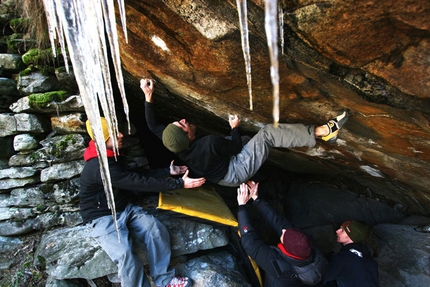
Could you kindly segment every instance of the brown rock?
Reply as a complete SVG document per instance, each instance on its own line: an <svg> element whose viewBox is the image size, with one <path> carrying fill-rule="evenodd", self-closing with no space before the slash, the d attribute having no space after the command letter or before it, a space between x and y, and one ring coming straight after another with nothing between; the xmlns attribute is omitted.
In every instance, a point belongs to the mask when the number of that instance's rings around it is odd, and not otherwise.
<svg viewBox="0 0 430 287"><path fill-rule="evenodd" d="M339 144L331 145L320 142L313 151L297 149L293 156L304 159L320 172L338 176L345 176L372 189L379 197L404 204L411 213L429 214L430 200L428 173L430 169L430 132L429 123L430 53L428 36L430 32L428 17L430 13L430 2L426 0L410 1L338 1L322 2L300 1L282 1L285 13L285 55L279 56L280 78L280 122L323 123L343 107L351 110L351 118L340 134ZM128 0L126 4L128 39L127 44L119 26L122 63L127 75L128 89L135 92L128 94L130 101L138 101L141 108L143 95L138 88L140 78L153 76L157 81L156 105L159 110L166 113L166 117L186 117L211 131L226 132L228 127L225 119L231 110L243 115L243 128L249 132L255 132L258 124L272 122L273 99L269 68L269 56L264 30L264 1L248 1L253 97L254 111L249 111L249 99L236 5L236 1L146 1ZM283 155L277 155L274 160L287 169Z"/></svg>

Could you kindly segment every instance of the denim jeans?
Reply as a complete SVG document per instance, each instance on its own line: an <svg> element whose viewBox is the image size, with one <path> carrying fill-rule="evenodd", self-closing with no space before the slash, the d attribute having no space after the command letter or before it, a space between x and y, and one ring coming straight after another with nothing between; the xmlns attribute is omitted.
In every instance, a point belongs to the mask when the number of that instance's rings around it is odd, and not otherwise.
<svg viewBox="0 0 430 287"><path fill-rule="evenodd" d="M257 172L268 157L271 147L276 147L289 148L306 146L311 147L315 146L316 142L314 132L315 126L299 124L279 124L278 128L276 128L272 125L266 125L244 146L240 153L231 157L227 173L224 177L218 184L225 186L238 186L251 178Z"/></svg>
<svg viewBox="0 0 430 287"><path fill-rule="evenodd" d="M169 234L165 226L154 217L140 207L130 204L121 212L117 212L117 219L120 241L118 243L118 235L115 228L113 219L111 215L98 218L89 223L91 230L91 236L96 240L111 259L118 267L118 275L121 280L121 286L126 287L137 287L139 286L150 287L149 279L145 276L143 265L138 255L133 252L133 240L138 240L145 244L147 251L148 262L150 269L150 274L157 286L166 286L175 275L175 269L169 268L171 253Z"/></svg>

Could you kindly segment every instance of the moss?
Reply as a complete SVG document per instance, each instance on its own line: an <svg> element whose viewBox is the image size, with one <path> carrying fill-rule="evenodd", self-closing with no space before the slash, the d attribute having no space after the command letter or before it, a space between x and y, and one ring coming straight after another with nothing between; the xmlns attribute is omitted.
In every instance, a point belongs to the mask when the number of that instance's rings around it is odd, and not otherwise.
<svg viewBox="0 0 430 287"><path fill-rule="evenodd" d="M51 151L51 154L56 157L59 157L63 156L64 153L67 148L68 147L73 145L76 144L76 138L72 135L74 134L70 134L65 136L60 140L58 141Z"/></svg>
<svg viewBox="0 0 430 287"><path fill-rule="evenodd" d="M56 102L60 102L67 98L70 94L66 91L50 91L52 92L40 93L36 93L29 96L30 106L34 108L42 108L46 107L49 103Z"/></svg>
<svg viewBox="0 0 430 287"><path fill-rule="evenodd" d="M55 67L63 65L63 61L64 59L62 55L61 49L56 49L56 55L54 56L52 48L42 49L33 48L29 50L22 56L22 60L26 65L31 66L37 67L44 74L51 74L55 73Z"/></svg>
<svg viewBox="0 0 430 287"><path fill-rule="evenodd" d="M27 18L14 18L16 19L12 19L9 24L11 28L14 32L22 32L26 30L30 24L30 20Z"/></svg>
<svg viewBox="0 0 430 287"><path fill-rule="evenodd" d="M53 57L51 48L43 50L41 49L33 48L23 55L22 58L23 62L27 65L34 65L36 66L51 62Z"/></svg>
<svg viewBox="0 0 430 287"><path fill-rule="evenodd" d="M34 68L30 66L31 67L28 67L24 70L19 73L20 76L26 76L30 74L34 71Z"/></svg>
<svg viewBox="0 0 430 287"><path fill-rule="evenodd" d="M6 37L7 41L8 52L10 53L15 52L13 53L18 53L18 49L19 50L17 46L19 46L22 42L23 34L19 33L15 33Z"/></svg>
<svg viewBox="0 0 430 287"><path fill-rule="evenodd" d="M48 194L52 193L52 192L54 188L54 184L48 183L44 183L46 184L43 184L39 186L39 190L44 194Z"/></svg>
<svg viewBox="0 0 430 287"><path fill-rule="evenodd" d="M73 136L74 135L69 134L61 139L61 140L57 142L55 149L53 152L54 156L60 156L66 150L69 145L74 143Z"/></svg>
<svg viewBox="0 0 430 287"><path fill-rule="evenodd" d="M36 209L38 211L44 211L47 207L45 205L41 204L37 206Z"/></svg>
<svg viewBox="0 0 430 287"><path fill-rule="evenodd" d="M45 66L39 67L42 73L42 74L46 75L55 73L55 68L47 65L43 65Z"/></svg>
<svg viewBox="0 0 430 287"><path fill-rule="evenodd" d="M40 155L39 151L34 151L36 152L32 152L29 156L30 157L28 157L31 162L34 163L38 161L42 158L41 153Z"/></svg>

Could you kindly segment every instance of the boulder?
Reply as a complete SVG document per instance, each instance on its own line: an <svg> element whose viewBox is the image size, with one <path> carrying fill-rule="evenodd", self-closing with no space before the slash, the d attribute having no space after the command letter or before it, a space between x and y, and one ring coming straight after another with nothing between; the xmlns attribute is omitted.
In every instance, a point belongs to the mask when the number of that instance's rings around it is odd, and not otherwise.
<svg viewBox="0 0 430 287"><path fill-rule="evenodd" d="M430 240L430 233L417 232L412 225L380 224L374 227L376 241L378 246L378 257L376 258L381 272L381 286L430 286L430 271L428 267L430 255L430 251L428 247ZM388 276L383 275L388 274Z"/></svg>
<svg viewBox="0 0 430 287"><path fill-rule="evenodd" d="M117 272L117 267L100 247L95 240L88 236L89 231L87 226L77 226L70 228L63 228L45 232L37 249L35 259L35 264L42 264L36 260L40 257L44 258L47 273L52 277L57 279L76 278L80 278L93 279ZM168 228L171 233L172 257L193 253L199 250L204 250L227 245L228 241L226 234L218 229L205 224L201 224L182 219L168 218L170 225ZM146 254L142 246L137 245L141 259L146 263ZM190 233L190 226L199 231ZM212 240L208 240L209 236Z"/></svg>

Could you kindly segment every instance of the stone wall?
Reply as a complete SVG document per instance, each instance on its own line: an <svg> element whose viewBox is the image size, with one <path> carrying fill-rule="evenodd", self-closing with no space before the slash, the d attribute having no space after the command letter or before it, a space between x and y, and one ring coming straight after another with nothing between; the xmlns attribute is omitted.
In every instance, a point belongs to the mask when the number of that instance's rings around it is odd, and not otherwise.
<svg viewBox="0 0 430 287"><path fill-rule="evenodd" d="M55 77L45 75L39 71L26 75L18 75L16 79L7 79L11 81L16 81L15 87L11 86L9 90L3 92L3 99L11 99L10 95L18 92L21 97L10 105L7 113L4 106L0 115L2 144L1 148L8 151L13 150L12 154L8 152L1 155L2 169L0 173L0 187L3 205L10 212L4 212L0 226L0 236L14 236L24 234L34 230L47 229L57 225L66 226L75 226L80 220L77 211L78 196L79 188L78 178L83 166L82 154L89 140L84 128L85 114L83 105L79 96L68 91L69 95L65 100L57 102L54 98L43 103L36 101L51 92L58 91L62 86L61 82ZM13 55L2 54L2 62Z"/></svg>

